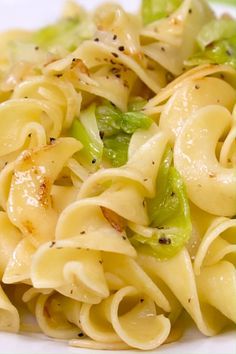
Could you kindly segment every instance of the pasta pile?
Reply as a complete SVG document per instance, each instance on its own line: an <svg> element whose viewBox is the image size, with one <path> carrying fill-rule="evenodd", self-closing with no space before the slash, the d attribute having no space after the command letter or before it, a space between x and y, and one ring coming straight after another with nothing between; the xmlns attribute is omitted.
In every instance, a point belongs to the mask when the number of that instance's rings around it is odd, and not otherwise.
<svg viewBox="0 0 236 354"><path fill-rule="evenodd" d="M236 74L233 51L218 62L209 52L213 46L227 45L216 38L206 39L200 56L195 39L203 28L210 23L235 22L229 19L217 19L205 0L183 0L170 2L163 15L152 13L153 19L149 20L147 1L143 1L143 16L126 13L118 4L102 5L92 14L87 14L76 4L68 3L63 20L38 32L10 31L0 36L0 269L1 276L0 301L0 330L12 332L24 331L41 332L50 337L68 340L71 346L98 349L134 349L149 350L182 338L187 317L192 318L200 332L207 336L213 336L236 320L236 236ZM232 40L226 36L222 41Z"/></svg>

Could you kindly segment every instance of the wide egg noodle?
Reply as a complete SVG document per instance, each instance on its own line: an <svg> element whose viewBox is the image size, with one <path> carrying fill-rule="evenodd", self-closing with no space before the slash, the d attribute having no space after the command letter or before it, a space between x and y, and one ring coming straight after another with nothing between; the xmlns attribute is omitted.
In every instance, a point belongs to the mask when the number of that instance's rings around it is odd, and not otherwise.
<svg viewBox="0 0 236 354"><path fill-rule="evenodd" d="M189 199L200 208L210 213L221 216L233 216L236 212L236 179L235 168L226 168L220 164L215 155L215 149L220 138L230 130L232 123L232 117L230 113L226 108L220 106L212 105L203 108L199 110L189 118L180 133L177 139L174 150L174 162L176 167L183 177L187 187Z"/></svg>
<svg viewBox="0 0 236 354"><path fill-rule="evenodd" d="M83 329L88 332L89 336L99 342L107 341L109 343L116 343L121 339L127 344L133 347L146 350L155 348L161 344L168 336L170 329L169 321L162 315L157 315L155 305L150 299L143 296L142 298L142 293L137 292L136 288L130 286L120 289L116 294L112 295L100 304L95 306L83 305L81 309L81 324ZM99 319L101 315L103 318ZM119 312L119 307L121 308Z"/></svg>
<svg viewBox="0 0 236 354"><path fill-rule="evenodd" d="M17 333L19 330L20 322L19 315L17 309L13 306L5 293L2 288L1 286L0 288L0 327L1 331Z"/></svg>
<svg viewBox="0 0 236 354"><path fill-rule="evenodd" d="M234 240L234 235L236 228L236 219L220 218L216 218L211 224L207 231L202 239L197 252L194 263L194 270L196 275L199 275L201 272L201 268L205 266L209 266L217 263L222 260L228 255L232 253L236 253L236 244Z"/></svg>
<svg viewBox="0 0 236 354"><path fill-rule="evenodd" d="M220 304L212 303L211 296L205 298L203 303L201 304L199 300L199 296L196 281L192 267L191 260L187 251L184 249L177 255L174 258L167 261L161 262L151 257L140 255L139 260L142 267L149 273L153 273L162 279L175 295L181 304L194 320L199 330L207 336L211 336L216 334L223 329L226 325L230 323L228 319L223 316L218 309L221 310L221 304L225 302L222 298ZM208 291L215 291L215 287L214 289L209 285ZM209 305L217 305L217 310L215 310ZM220 289L216 283L216 289Z"/></svg>
<svg viewBox="0 0 236 354"><path fill-rule="evenodd" d="M170 72L175 75L180 75L183 70L183 62L192 55L195 49L195 37L204 24L208 21L210 17L213 17L211 12L205 2L196 0L185 0L177 10L167 18L151 23L142 30L141 35L144 37L143 42L146 38L156 40L148 44L144 44L142 47L143 52L149 57L160 64Z"/></svg>
<svg viewBox="0 0 236 354"><path fill-rule="evenodd" d="M69 341L69 345L82 348L117 350L129 349L152 350L165 343L179 340L184 332L186 314L192 318L200 332L207 336L215 335L236 320L235 304L236 292L235 279L236 253L235 234L236 196L235 191L236 137L236 70L229 65L204 64L188 70L186 59L195 53L197 32L215 16L203 0L184 0L176 11L169 16L152 22L144 26L140 17L125 12L119 5L111 4L102 5L90 17L73 3L62 21L49 28L57 29L66 24L61 40L66 38L67 26L75 26L73 15L89 20L79 27L80 44L68 50L57 44L48 50L23 41L31 40L32 33L17 31L0 35L0 70L0 270L2 282L0 289L0 330L13 332L24 331L41 332L50 337ZM155 236L159 230L152 226L146 200L158 195L157 179L165 152L170 147L174 153L174 165L186 183L192 227L190 241L173 257L162 261L135 249L129 238L133 233L146 237ZM71 139L74 119L81 120L89 134L94 123L100 152L105 151L108 137L113 143L114 133L130 139L127 154L127 162L115 169L105 157L98 162L93 159L87 164L77 160L77 151L93 148L83 136L84 147L80 142L80 136ZM128 118L132 134L128 134L127 127L110 126L112 133L101 130L95 116L92 124L87 123L87 109L92 103L94 108L102 104L104 109L118 116L109 117L115 125ZM154 119L147 129L135 129L138 119L149 124L146 114ZM7 48L9 40L16 41L16 58L11 58Z"/></svg>
<svg viewBox="0 0 236 354"><path fill-rule="evenodd" d="M26 98L27 99L45 100L49 103L51 103L58 107L63 113L63 128L64 130L68 129L71 125L75 115L79 115L80 111L81 98L80 94L76 92L73 86L70 82L63 80L59 78L47 78L43 76L38 77L29 79L24 81L15 87L12 97L14 99Z"/></svg>
<svg viewBox="0 0 236 354"><path fill-rule="evenodd" d="M158 106L166 101L179 89L189 81L193 81L201 79L205 77L212 76L219 76L222 80L222 77L233 87L235 88L235 84L236 72L233 68L227 65L222 65L204 64L187 71L168 84L166 87L162 88L158 94L148 101L145 107L145 112L152 114L156 109L159 113L160 110Z"/></svg>
<svg viewBox="0 0 236 354"><path fill-rule="evenodd" d="M159 122L160 128L167 132L171 135L172 144L178 136L187 119L200 108L210 105L214 105L217 104L225 107L230 111L232 111L236 98L236 93L232 86L227 83L224 80L212 77L206 77L196 80L190 80L177 90L174 93L165 105L161 113ZM182 115L178 115L180 111Z"/></svg>
<svg viewBox="0 0 236 354"><path fill-rule="evenodd" d="M52 145L30 151L23 152L15 162L8 199L7 206L8 215L14 225L20 229L24 235L28 236L35 245L36 245L53 238L55 226L56 226L57 215L51 204L50 195L51 187L68 158L81 148L81 144L72 138L63 138ZM56 157L59 152L61 159L57 161ZM38 220L44 220L43 224L38 223Z"/></svg>
<svg viewBox="0 0 236 354"><path fill-rule="evenodd" d="M36 303L35 310L35 315L38 323L42 332L51 337L61 339L70 339L77 335L81 333L79 321L79 315L81 304L78 302L64 296L56 293L51 294L47 295L42 294L38 296ZM75 312L78 316L73 316Z"/></svg>

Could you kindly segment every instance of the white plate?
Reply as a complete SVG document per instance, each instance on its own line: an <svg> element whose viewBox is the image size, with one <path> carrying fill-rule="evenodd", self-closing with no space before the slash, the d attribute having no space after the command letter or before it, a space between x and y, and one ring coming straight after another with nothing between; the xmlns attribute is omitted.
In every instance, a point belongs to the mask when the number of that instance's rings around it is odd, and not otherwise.
<svg viewBox="0 0 236 354"><path fill-rule="evenodd" d="M13 27L21 27L29 29L39 27L54 21L60 14L61 9L65 0L0 0L0 30L9 29ZM110 354L115 352L105 351L83 350L77 348L68 347L67 343L63 341L58 341L39 335L31 335L0 333L0 353L9 354L23 354L27 353L36 354L61 354L75 353L86 354ZM202 335L195 329L187 332L179 342L163 346L156 351L159 354L207 354L211 353L218 354L236 354L236 336L234 331L232 330L212 338L207 338ZM127 10L132 11L136 10L140 1L138 0L118 0ZM216 5L215 8L218 13L228 12L236 17L236 8L229 6ZM93 9L97 4L102 2L102 0L79 0L79 2L89 9ZM140 353L140 351L134 351L122 352L130 354Z"/></svg>

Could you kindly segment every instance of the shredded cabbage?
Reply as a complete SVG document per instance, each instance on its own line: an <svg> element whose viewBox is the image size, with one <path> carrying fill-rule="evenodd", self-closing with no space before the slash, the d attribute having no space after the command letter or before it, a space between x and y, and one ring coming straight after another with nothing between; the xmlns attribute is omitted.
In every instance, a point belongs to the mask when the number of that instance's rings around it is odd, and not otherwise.
<svg viewBox="0 0 236 354"><path fill-rule="evenodd" d="M81 151L78 152L76 156L81 163L90 169L94 169L98 168L101 163L103 151L103 144L98 131L96 119L95 114L95 108L97 107L93 103L88 109L82 112L79 119L75 119L71 128L71 135L82 143L83 147Z"/></svg>
<svg viewBox="0 0 236 354"><path fill-rule="evenodd" d="M184 183L179 173L172 165L172 152L170 148L168 148L164 156L157 178L157 193L154 199L147 200L147 205L150 222L150 226L154 228L153 233L151 237L146 237L141 235L135 234L130 238L130 240L134 247L140 251L151 255L159 259L166 259L172 257L186 244L190 237L192 228L191 223L189 207L187 195Z"/></svg>
<svg viewBox="0 0 236 354"><path fill-rule="evenodd" d="M182 1L183 0L143 0L142 3L142 16L144 25L146 25L157 20L168 16L177 9L180 5Z"/></svg>
<svg viewBox="0 0 236 354"><path fill-rule="evenodd" d="M33 34L32 38L32 42L45 49L52 51L56 48L61 47L68 50L68 51L72 51L76 49L81 41L86 39L90 39L93 35L95 30L91 22L88 18L82 19L78 17L65 19L60 20L56 23L43 28Z"/></svg>
<svg viewBox="0 0 236 354"><path fill-rule="evenodd" d="M185 62L185 65L190 66L195 66L208 63L217 64L228 64L236 68L236 21L229 19L217 19L219 20L214 20L205 25L200 32L197 38L197 42L200 48L201 49Z"/></svg>
<svg viewBox="0 0 236 354"><path fill-rule="evenodd" d="M197 38L197 41L201 49L204 50L206 47L214 42L224 39L229 39L235 36L236 34L236 21L227 19L216 19L211 21L203 27L199 34Z"/></svg>
<svg viewBox="0 0 236 354"><path fill-rule="evenodd" d="M116 107L109 103L106 103L102 105L97 107L96 112L96 116L99 130L103 140L104 146L104 156L106 160L109 160L113 167L117 167L121 166L127 162L128 154L128 149L131 136L136 130L141 129L145 130L149 128L152 123L151 119L143 113L139 111L132 111L124 113L122 112ZM130 108L134 109L139 107L135 106Z"/></svg>
<svg viewBox="0 0 236 354"><path fill-rule="evenodd" d="M96 168L101 164L102 158L111 163L112 167L118 167L125 164L127 162L128 154L128 149L131 137L134 132L139 129L148 129L152 123L152 120L142 112L129 112L123 113L116 107L109 102L105 102L105 103L96 107L95 103L86 110L81 113L80 119L75 119L71 129L71 135L77 139L83 144L83 149L76 155L79 161L91 169L91 167Z"/></svg>

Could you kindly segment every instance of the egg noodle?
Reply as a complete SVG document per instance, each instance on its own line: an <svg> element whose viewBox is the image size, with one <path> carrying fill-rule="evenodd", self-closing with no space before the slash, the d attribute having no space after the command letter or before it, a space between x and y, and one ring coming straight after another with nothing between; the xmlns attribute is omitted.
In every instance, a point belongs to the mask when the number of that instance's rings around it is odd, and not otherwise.
<svg viewBox="0 0 236 354"><path fill-rule="evenodd" d="M143 0L140 14L130 14L114 3L102 5L89 15L72 1L66 4L63 17L56 23L36 31L11 30L0 35L0 269L2 280L0 290L0 330L11 332L41 332L50 337L68 340L70 345L83 348L119 350L134 348L149 350L180 339L191 317L200 332L207 336L213 336L236 321L236 98L236 21L227 14L218 19L205 0Z"/></svg>

